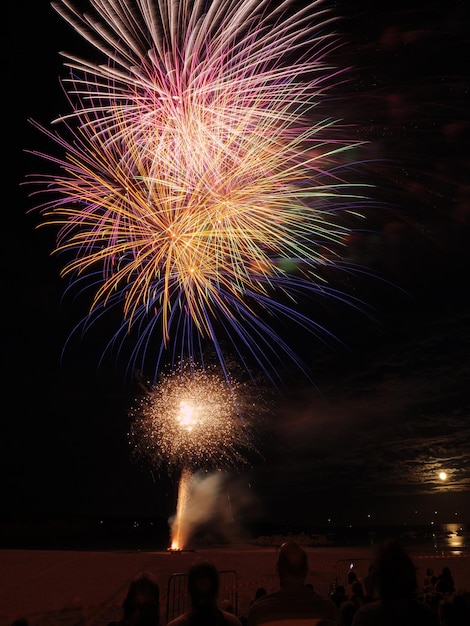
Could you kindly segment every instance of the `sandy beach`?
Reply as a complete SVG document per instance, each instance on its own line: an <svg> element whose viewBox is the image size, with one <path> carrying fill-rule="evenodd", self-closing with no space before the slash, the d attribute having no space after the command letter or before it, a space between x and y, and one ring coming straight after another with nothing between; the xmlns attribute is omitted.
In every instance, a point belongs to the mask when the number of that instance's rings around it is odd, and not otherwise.
<svg viewBox="0 0 470 626"><path fill-rule="evenodd" d="M165 624L172 610L167 602L175 589L169 585L175 574L184 574L191 563L197 559L209 559L222 571L229 572L235 577L237 613L241 616L245 615L257 587L264 586L268 592L278 587L275 569L276 548L250 545L236 545L179 552L161 551L108 552L31 550L0 550L0 626L9 626L15 618L27 618L31 626L106 626L109 620L120 618L121 604L131 579L141 571L151 571L159 580L161 593L161 623ZM372 553L372 547L307 547L310 568L308 580L320 594L328 595L333 582L339 582L352 563L360 575L367 569ZM426 568L431 566L437 574L445 565L451 568L458 589L470 590L470 554L419 554L410 551L418 570L418 581L424 580ZM220 598L233 592L222 588Z"/></svg>

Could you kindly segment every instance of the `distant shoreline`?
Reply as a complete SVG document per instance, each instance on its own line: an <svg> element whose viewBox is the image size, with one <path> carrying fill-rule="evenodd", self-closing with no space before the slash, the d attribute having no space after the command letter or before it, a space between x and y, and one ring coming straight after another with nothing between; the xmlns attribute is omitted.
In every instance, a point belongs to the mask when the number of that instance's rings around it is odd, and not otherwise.
<svg viewBox="0 0 470 626"><path fill-rule="evenodd" d="M248 529L220 528L215 524L196 529L186 549L220 547L241 544L277 548L288 535L307 547L370 547L389 536L400 540L406 548L414 552L458 554L470 553L470 524L411 525L328 527L320 526L306 527L260 523ZM9 516L2 514L0 518L0 549L57 550L102 550L106 551L165 550L170 546L170 528L168 520L160 518L117 517L113 518L53 516L48 517L31 515Z"/></svg>

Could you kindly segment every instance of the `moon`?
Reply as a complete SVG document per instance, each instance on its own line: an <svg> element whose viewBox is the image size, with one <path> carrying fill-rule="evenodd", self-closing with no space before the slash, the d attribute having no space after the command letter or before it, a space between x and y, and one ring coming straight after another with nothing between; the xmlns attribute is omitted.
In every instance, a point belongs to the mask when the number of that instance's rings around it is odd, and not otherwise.
<svg viewBox="0 0 470 626"><path fill-rule="evenodd" d="M447 473L445 471L441 471L440 473L439 471L439 478L441 481L445 481L447 478Z"/></svg>

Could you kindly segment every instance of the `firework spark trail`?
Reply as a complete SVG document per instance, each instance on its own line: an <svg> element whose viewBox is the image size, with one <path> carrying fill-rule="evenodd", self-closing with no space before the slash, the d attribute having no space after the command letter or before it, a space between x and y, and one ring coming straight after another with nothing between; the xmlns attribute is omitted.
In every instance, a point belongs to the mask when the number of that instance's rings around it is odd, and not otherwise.
<svg viewBox="0 0 470 626"><path fill-rule="evenodd" d="M71 252L62 273L80 286L87 276L95 289L89 317L100 317L109 306L122 307L123 322L110 343L114 346L125 333L139 329L132 360L143 357L151 336L161 336L164 345L179 344L180 358L191 357L194 346L209 339L224 367L222 343L226 339L239 351L241 342L265 371L273 370L281 352L300 365L298 357L265 320L284 317L320 334L319 325L296 310L297 295L304 293L345 299L325 282L325 268L349 268L341 253L351 216L357 216L360 192L341 178L349 150L356 144L342 138L336 121L317 115L317 107L340 73L326 63L337 42L330 31L332 16L315 1L303 9L289 8L290 2L219 0L210 3L186 0L179 2L143 0L90 1L90 13L80 14L70 1L63 0L51 4L107 61L100 64L65 54L73 75L65 82L73 111L60 119L72 137L68 140L37 125L67 153L63 160L40 154L60 167L61 174L33 178L52 197L38 206L46 223L59 227L56 252ZM295 260L295 274L282 269L284 259Z"/></svg>
<svg viewBox="0 0 470 626"><path fill-rule="evenodd" d="M169 523L171 531L170 550L181 550L187 548L192 535L204 523L211 519L217 507L222 476L218 471L208 475L202 472L192 473L183 468L179 482L176 511L174 516L169 519Z"/></svg>
<svg viewBox="0 0 470 626"><path fill-rule="evenodd" d="M186 510L190 496L190 485L191 473L187 470L183 469L180 479L178 489L178 495L176 511L171 528L171 542L170 547L174 550L180 550L185 547L188 539L189 529L185 523L185 518Z"/></svg>

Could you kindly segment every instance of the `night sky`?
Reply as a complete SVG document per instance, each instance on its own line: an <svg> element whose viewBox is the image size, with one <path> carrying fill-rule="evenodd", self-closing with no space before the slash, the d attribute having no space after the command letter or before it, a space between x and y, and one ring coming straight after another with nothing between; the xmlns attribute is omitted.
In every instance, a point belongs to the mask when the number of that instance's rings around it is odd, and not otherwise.
<svg viewBox="0 0 470 626"><path fill-rule="evenodd" d="M365 2L345 0L333 3L346 44L334 60L350 68L350 80L331 95L332 115L348 120L353 137L369 142L354 169L359 181L372 184L370 220L351 238L345 255L366 269L360 276L343 279L339 287L368 303L366 315L334 302L313 304L309 312L325 324L337 340L322 341L287 328L292 344L313 371L313 381L288 367L281 373L286 386L275 394L273 413L257 425L259 455L228 482L234 509L242 516L284 523L426 523L430 521L470 523L470 307L468 301L470 257L469 143L468 11L465 2ZM4 136L7 140L4 204L4 242L2 339L3 399L0 463L2 491L0 514L172 515L175 503L175 481L163 474L159 477L132 461L126 435L129 428L128 411L139 391L136 381L125 377L125 363L107 358L98 368L106 328L97 328L62 352L68 335L83 313L83 303L64 296L65 282L59 277L60 261L50 255L55 243L53 229L36 229L38 216L25 213L36 203L21 184L27 174L48 169L23 149L56 149L27 122L29 117L45 125L69 108L58 79L67 75L58 51L80 52L84 44L44 0L11 2L7 9L8 54L4 53ZM437 479L440 469L449 473L445 484Z"/></svg>

